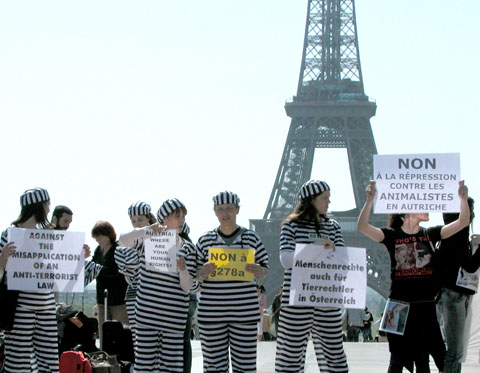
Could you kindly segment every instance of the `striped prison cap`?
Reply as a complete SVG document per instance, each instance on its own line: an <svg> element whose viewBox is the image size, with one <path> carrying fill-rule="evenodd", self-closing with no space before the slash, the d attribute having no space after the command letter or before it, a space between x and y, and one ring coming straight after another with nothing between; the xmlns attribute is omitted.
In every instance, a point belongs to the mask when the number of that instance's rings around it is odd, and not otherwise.
<svg viewBox="0 0 480 373"><path fill-rule="evenodd" d="M185 221L182 227L181 233L183 233L187 235L189 235L190 231L190 228L186 222Z"/></svg>
<svg viewBox="0 0 480 373"><path fill-rule="evenodd" d="M174 211L179 208L186 208L184 204L179 200L175 198L173 199L169 199L163 202L159 209L157 213L157 218L160 223L162 223L165 217L169 215Z"/></svg>
<svg viewBox="0 0 480 373"><path fill-rule="evenodd" d="M22 208L23 207L37 203L41 203L49 201L50 199L49 195L46 189L40 188L34 188L25 191L20 198L20 203Z"/></svg>
<svg viewBox="0 0 480 373"><path fill-rule="evenodd" d="M213 197L214 205L215 206L225 204L235 204L238 208L240 201L239 197L234 193L229 191L225 191L219 193Z"/></svg>
<svg viewBox="0 0 480 373"><path fill-rule="evenodd" d="M145 202L138 201L130 206L128 209L128 214L130 218L134 216L142 215L146 215L150 214L151 210L151 206Z"/></svg>
<svg viewBox="0 0 480 373"><path fill-rule="evenodd" d="M317 180L310 180L305 183L302 186L298 195L300 199L304 199L311 196L315 196L320 194L326 191L330 190L330 188L326 182Z"/></svg>

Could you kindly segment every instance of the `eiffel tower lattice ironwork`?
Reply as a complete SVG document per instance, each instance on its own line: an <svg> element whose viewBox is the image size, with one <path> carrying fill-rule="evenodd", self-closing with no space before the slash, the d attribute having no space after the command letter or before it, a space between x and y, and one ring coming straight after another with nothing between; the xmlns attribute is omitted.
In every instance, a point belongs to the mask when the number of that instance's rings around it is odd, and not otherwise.
<svg viewBox="0 0 480 373"><path fill-rule="evenodd" d="M348 246L367 248L368 268L368 286L384 296L388 296L390 265L384 250L356 231L356 220L365 198L365 187L372 176L373 156L377 151L369 119L376 113L376 104L365 95L359 54L354 0L309 0L308 5L303 52L297 92L292 101L285 103L286 114L292 119L281 161L265 214L263 219L250 220L251 227L259 233L270 254L271 270L266 284L269 300L283 280L283 271L278 258L280 222L292 211L298 200L297 195L300 186L311 177L314 156L316 148L346 148L347 152L356 208L348 211L330 213L341 225L345 241ZM384 216L374 216L370 221L376 225L384 224ZM324 159L319 162L330 162L333 160ZM328 174L323 177L328 183Z"/></svg>

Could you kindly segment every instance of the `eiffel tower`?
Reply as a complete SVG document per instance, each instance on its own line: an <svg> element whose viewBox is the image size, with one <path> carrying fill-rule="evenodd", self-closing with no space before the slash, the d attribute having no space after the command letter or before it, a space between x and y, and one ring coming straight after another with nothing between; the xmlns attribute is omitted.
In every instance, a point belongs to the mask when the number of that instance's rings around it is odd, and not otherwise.
<svg viewBox="0 0 480 373"><path fill-rule="evenodd" d="M346 148L356 208L348 211L332 212L328 214L339 222L347 246L367 248L368 286L387 298L390 282L390 265L384 248L368 239L356 231L356 221L365 200L365 188L373 174L373 155L377 153L370 122L376 111L376 104L365 95L359 54L354 0L308 0L308 6L303 51L297 92L292 101L285 104L286 113L291 119L290 128L273 188L263 219L250 220L250 225L261 237L269 253L271 266L270 274L265 284L269 301L273 297L283 280L283 270L278 257L280 227L282 222L292 211L298 201L297 194L301 185L311 178L314 155L316 148ZM385 225L385 216L373 216L369 222L377 226ZM321 175L322 179L328 182L328 175ZM328 158L318 162L332 162Z"/></svg>

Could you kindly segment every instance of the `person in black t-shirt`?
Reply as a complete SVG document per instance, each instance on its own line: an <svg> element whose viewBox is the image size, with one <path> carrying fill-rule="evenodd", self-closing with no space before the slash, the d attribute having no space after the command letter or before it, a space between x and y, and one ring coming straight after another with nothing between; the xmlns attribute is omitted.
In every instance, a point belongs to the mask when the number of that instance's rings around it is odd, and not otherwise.
<svg viewBox="0 0 480 373"><path fill-rule="evenodd" d="M470 212L467 201L468 195L468 190L463 181L459 182L460 210L459 218L448 225L424 228L419 224L429 220L428 213L394 214L390 216L389 227L380 229L369 224L369 218L376 192L375 182L371 180L366 189L367 199L358 219L357 229L371 239L384 244L388 251L391 262L391 275L392 281L390 293L390 299L409 303L410 307L405 328L404 335L388 333L389 349L391 354L388 373L395 373L402 372L404 366L411 371L415 363L417 373L430 372L428 355L432 355L438 368L442 371L444 366L445 348L438 323L436 317L435 298L439 290L434 281L432 259L435 254L434 245L441 239L445 239L455 234L468 225ZM396 261L400 257L398 251L404 251L406 246L411 250L416 259L415 266L409 268Z"/></svg>

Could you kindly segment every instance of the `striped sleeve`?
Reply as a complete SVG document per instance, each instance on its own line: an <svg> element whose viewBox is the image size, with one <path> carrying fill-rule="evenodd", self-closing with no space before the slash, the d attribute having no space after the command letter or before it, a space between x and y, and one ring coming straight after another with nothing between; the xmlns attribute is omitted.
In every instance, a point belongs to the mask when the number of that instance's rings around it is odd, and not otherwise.
<svg viewBox="0 0 480 373"><path fill-rule="evenodd" d="M2 253L3 249L3 247L7 244L6 231L3 231L0 238L0 254ZM3 277L5 273L5 268L0 268L0 279L3 279Z"/></svg>
<svg viewBox="0 0 480 373"><path fill-rule="evenodd" d="M103 267L103 266L92 261L86 261L85 264L84 270L85 274L84 279L84 286L86 286L94 280L99 274Z"/></svg>
<svg viewBox="0 0 480 373"><path fill-rule="evenodd" d="M6 230L2 232L0 240L0 249L3 249L4 246L8 243L7 238L7 230ZM0 251L1 253L1 250Z"/></svg>
<svg viewBox="0 0 480 373"><path fill-rule="evenodd" d="M115 261L118 267L118 271L125 276L128 283L130 283L130 279L136 276L138 272L140 267L140 263L138 251L134 249L126 247L117 247L115 251Z"/></svg>
<svg viewBox="0 0 480 373"><path fill-rule="evenodd" d="M269 261L268 254L265 248L263 243L257 233L249 230L248 232L248 236L251 243L251 247L255 249L255 263L260 265L268 269L269 267Z"/></svg>
<svg viewBox="0 0 480 373"><path fill-rule="evenodd" d="M204 264L208 262L208 244L211 242L215 242L215 235L211 232L207 232L207 233L200 237L196 245L196 251L195 255L196 267L200 270Z"/></svg>
<svg viewBox="0 0 480 373"><path fill-rule="evenodd" d="M280 251L286 250L291 251L295 251L296 241L295 236L295 232L291 222L286 222L286 223L282 225L280 236Z"/></svg>
<svg viewBox="0 0 480 373"><path fill-rule="evenodd" d="M185 241L182 246L180 250L179 255L184 257L186 262L186 266L189 273L192 278L196 278L196 270L197 266L196 259L196 250L195 246L191 243L187 241Z"/></svg>
<svg viewBox="0 0 480 373"><path fill-rule="evenodd" d="M186 266L189 276L193 279L197 276L196 263L196 248L192 243L188 241L184 241L184 242L179 252L179 256L183 256L185 258ZM200 283L194 279L192 285L188 292L192 294L198 292L200 287Z"/></svg>
<svg viewBox="0 0 480 373"><path fill-rule="evenodd" d="M331 221L333 229L330 231L333 231L334 237L334 242L335 246L343 247L345 245L343 237L341 230L341 228L337 221L336 221L332 219Z"/></svg>

